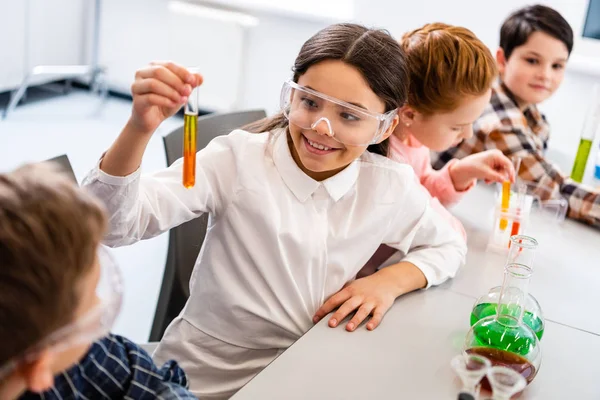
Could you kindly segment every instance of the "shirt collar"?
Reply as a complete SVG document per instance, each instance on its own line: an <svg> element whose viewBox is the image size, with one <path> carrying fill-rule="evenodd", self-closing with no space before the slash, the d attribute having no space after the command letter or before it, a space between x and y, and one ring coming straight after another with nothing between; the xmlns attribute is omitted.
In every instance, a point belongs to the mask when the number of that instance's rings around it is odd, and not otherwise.
<svg viewBox="0 0 600 400"><path fill-rule="evenodd" d="M516 97L513 93L506 85L502 80L499 80L497 85L496 86L497 90L498 90L508 97L514 104L516 108L519 108L518 103ZM529 104L521 111L524 113L529 110L536 110L537 108L535 104Z"/></svg>
<svg viewBox="0 0 600 400"><path fill-rule="evenodd" d="M325 188L332 199L337 201L350 191L358 177L359 169L358 161L354 161L346 168L335 175L321 182L316 181L304 173L298 166L293 158L289 148L286 129L272 132L276 135L273 151L273 160L276 167L285 184L294 194L300 202L305 202L319 187L322 184Z"/></svg>

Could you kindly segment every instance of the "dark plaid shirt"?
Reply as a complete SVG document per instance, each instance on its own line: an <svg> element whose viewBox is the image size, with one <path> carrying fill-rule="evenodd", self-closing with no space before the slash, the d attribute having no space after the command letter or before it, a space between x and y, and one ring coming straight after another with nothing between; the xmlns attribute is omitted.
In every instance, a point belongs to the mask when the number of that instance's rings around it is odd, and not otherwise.
<svg viewBox="0 0 600 400"><path fill-rule="evenodd" d="M490 149L500 149L508 158L521 157L521 166L518 174L521 179L536 183L541 187L549 188L555 197L561 195L568 201L569 209L567 216L600 227L600 190L573 181L544 156L549 136L549 124L534 104L523 110L519 109L513 95L504 84L499 82L494 85L490 102L479 119L474 124L474 134L472 138L463 141L457 146L440 153L432 153L432 164L435 169L440 169L452 158L463 158L471 154Z"/></svg>
<svg viewBox="0 0 600 400"><path fill-rule="evenodd" d="M88 353L79 363L55 378L54 387L46 392L40 394L28 392L19 398L23 400L40 399L64 400L123 399L197 399L187 389L187 381L184 371L173 361L169 361L159 369L153 362L148 353L132 342L122 337L114 335L110 335L95 342Z"/></svg>

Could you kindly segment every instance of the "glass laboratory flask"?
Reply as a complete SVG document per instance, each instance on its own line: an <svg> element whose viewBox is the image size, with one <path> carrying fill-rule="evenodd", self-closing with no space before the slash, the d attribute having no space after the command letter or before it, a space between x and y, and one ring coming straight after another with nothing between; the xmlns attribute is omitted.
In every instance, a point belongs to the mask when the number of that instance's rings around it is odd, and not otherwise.
<svg viewBox="0 0 600 400"><path fill-rule="evenodd" d="M473 325L481 319L486 317L496 315L501 291L501 286L490 288L489 292L480 297L475 303L470 316L470 324ZM544 332L545 322L541 307L533 295L527 294L525 301L525 311L523 317L523 322L532 328L539 340L541 340Z"/></svg>
<svg viewBox="0 0 600 400"><path fill-rule="evenodd" d="M511 245L505 267L504 279L500 291L495 314L479 319L471 328L466 336L463 350L468 354L477 354L488 358L493 366L499 365L513 369L524 377L528 384L533 380L539 369L541 362L541 346L535 331L524 322L523 318L525 314L528 295L528 286L532 271L533 256L537 247L537 241L530 237L522 235L511 236ZM489 390L489 381L485 378L481 385Z"/></svg>

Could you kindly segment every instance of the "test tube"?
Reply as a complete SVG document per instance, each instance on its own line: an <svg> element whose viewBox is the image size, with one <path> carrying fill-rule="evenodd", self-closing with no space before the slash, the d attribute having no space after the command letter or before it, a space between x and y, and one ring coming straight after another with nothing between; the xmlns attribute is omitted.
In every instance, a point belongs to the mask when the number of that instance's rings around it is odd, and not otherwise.
<svg viewBox="0 0 600 400"><path fill-rule="evenodd" d="M583 179L587 164L589 154L597 132L600 128L600 84L596 84L593 89L592 101L585 119L582 133L580 139L580 143L576 155L571 174L571 178L575 181L581 183Z"/></svg>
<svg viewBox="0 0 600 400"><path fill-rule="evenodd" d="M501 207L501 212L505 213L509 210L510 194L510 185L511 187L510 181L503 181L502 184ZM508 223L507 218L501 217L499 226L502 231L506 230Z"/></svg>
<svg viewBox="0 0 600 400"><path fill-rule="evenodd" d="M517 185L517 204L515 212L515 217L512 223L510 236L518 235L520 230L521 224L521 213L525 204L527 185L521 182L517 182L516 187ZM508 247L510 248L511 243L509 240Z"/></svg>
<svg viewBox="0 0 600 400"><path fill-rule="evenodd" d="M501 208L501 213L507 213L509 210L510 203L511 181L507 180L502 183ZM520 167L521 163L521 157L515 157L512 161L514 166L515 172L515 181L516 181ZM500 230L504 231L508 226L508 220L505 218L501 218L499 224Z"/></svg>
<svg viewBox="0 0 600 400"><path fill-rule="evenodd" d="M183 186L189 189L195 185L196 161L197 124L199 110L198 105L198 87L195 87L192 91L188 98L184 111L184 127L183 150ZM187 70L191 73L196 73L198 69L190 68Z"/></svg>

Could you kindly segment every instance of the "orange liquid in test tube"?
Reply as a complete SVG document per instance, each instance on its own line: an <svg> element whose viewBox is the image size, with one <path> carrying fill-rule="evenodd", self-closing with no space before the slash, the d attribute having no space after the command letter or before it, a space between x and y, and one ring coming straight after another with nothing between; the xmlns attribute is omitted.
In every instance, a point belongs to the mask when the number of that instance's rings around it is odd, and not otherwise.
<svg viewBox="0 0 600 400"><path fill-rule="evenodd" d="M197 130L197 122L198 114L189 114L187 112L184 116L184 129L183 152L183 183L184 187L189 188L193 187L195 185L196 163L196 152Z"/></svg>
<svg viewBox="0 0 600 400"><path fill-rule="evenodd" d="M508 211L510 199L510 191L511 185L510 181L504 181L502 184L501 210L503 212ZM499 226L501 230L505 230L508 226L508 222L505 218L501 218Z"/></svg>
<svg viewBox="0 0 600 400"><path fill-rule="evenodd" d="M511 232L510 236L518 235L519 234L520 226L520 222L514 221L512 224ZM510 244L509 242L509 246L510 248Z"/></svg>
<svg viewBox="0 0 600 400"><path fill-rule="evenodd" d="M197 135L197 121L199 113L198 94L198 87L194 87L188 97L184 111L184 125L183 148L183 174L182 181L184 187L189 189L195 185L196 163ZM194 74L199 73L198 68L190 67L187 72Z"/></svg>

